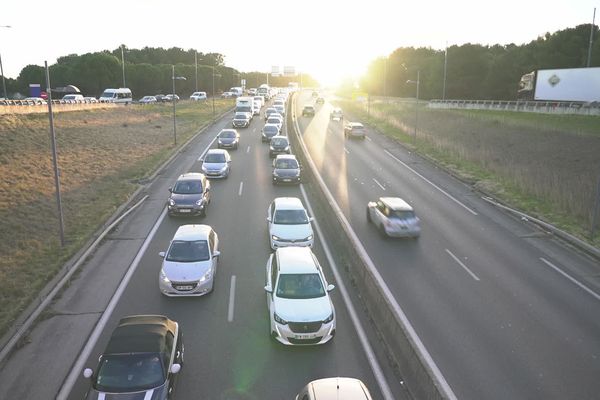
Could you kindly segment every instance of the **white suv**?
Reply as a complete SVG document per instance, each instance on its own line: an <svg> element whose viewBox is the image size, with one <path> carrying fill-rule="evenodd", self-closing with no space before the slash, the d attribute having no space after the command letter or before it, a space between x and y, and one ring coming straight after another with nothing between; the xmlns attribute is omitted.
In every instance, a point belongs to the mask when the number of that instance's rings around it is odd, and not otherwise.
<svg viewBox="0 0 600 400"><path fill-rule="evenodd" d="M207 100L207 96L206 92L195 92L190 96L190 100L197 101Z"/></svg>
<svg viewBox="0 0 600 400"><path fill-rule="evenodd" d="M328 293L336 287L327 283L322 268L309 247L286 247L277 249L269 258L266 268L266 280L267 304L270 317L270 331L273 338L285 345L309 345L326 343L334 337L336 328L335 310Z"/></svg>
<svg viewBox="0 0 600 400"><path fill-rule="evenodd" d="M307 246L312 247L314 242L313 230L311 226L312 217L309 217L300 199L293 197L278 197L272 202L267 211L267 217L269 232L270 247L274 250L280 247L295 246Z"/></svg>

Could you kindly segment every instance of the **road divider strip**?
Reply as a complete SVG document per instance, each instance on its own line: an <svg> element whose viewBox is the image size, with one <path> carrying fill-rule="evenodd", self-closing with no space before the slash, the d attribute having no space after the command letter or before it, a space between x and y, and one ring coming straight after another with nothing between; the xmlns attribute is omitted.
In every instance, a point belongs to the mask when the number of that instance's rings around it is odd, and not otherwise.
<svg viewBox="0 0 600 400"><path fill-rule="evenodd" d="M232 322L234 318L235 293L236 283L236 275L231 275L230 292L228 310L228 322Z"/></svg>
<svg viewBox="0 0 600 400"><path fill-rule="evenodd" d="M372 178L375 183L383 190L384 190L385 192L386 188L374 178Z"/></svg>
<svg viewBox="0 0 600 400"><path fill-rule="evenodd" d="M469 269L465 264L448 249L445 249L446 253L450 255L454 260L455 261L476 281L480 281L480 278Z"/></svg>
<svg viewBox="0 0 600 400"><path fill-rule="evenodd" d="M540 260L548 266L552 268L557 272L585 291L592 296L598 300L600 300L600 295L596 293L585 285L580 282L549 261L541 257L540 256Z"/></svg>

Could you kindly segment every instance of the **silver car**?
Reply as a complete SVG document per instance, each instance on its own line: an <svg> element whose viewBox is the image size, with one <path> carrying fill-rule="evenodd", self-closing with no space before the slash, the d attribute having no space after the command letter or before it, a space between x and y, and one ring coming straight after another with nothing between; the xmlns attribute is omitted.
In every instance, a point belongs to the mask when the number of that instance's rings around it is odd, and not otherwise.
<svg viewBox="0 0 600 400"><path fill-rule="evenodd" d="M409 237L418 238L421 232L419 219L415 214L413 209L410 205L400 198L394 197L381 197L377 202L369 202L367 206L367 220L375 225L384 236L399 237Z"/></svg>
<svg viewBox="0 0 600 400"><path fill-rule="evenodd" d="M159 277L159 288L162 294L169 296L200 296L212 292L214 285L214 278L218 264L219 250L219 243L217 234L209 225L184 225L179 227L172 240L167 251L158 254L164 258Z"/></svg>
<svg viewBox="0 0 600 400"><path fill-rule="evenodd" d="M228 151L223 149L210 149L201 160L203 162L202 167L202 171L207 178L226 178L229 176L231 167L231 158Z"/></svg>

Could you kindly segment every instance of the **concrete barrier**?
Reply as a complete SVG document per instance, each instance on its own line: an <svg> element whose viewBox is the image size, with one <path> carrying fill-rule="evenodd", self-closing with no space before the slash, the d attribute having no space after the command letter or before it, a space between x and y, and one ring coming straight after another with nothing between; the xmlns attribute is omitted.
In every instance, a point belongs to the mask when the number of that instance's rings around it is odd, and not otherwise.
<svg viewBox="0 0 600 400"><path fill-rule="evenodd" d="M312 195L314 212L324 228L328 239L354 285L380 339L386 348L390 361L394 364L411 394L418 399L457 399L430 356L400 307L393 296L339 207L320 176L304 144L295 116L295 93L290 101L291 107L287 114L288 132L296 154L304 166L305 189Z"/></svg>

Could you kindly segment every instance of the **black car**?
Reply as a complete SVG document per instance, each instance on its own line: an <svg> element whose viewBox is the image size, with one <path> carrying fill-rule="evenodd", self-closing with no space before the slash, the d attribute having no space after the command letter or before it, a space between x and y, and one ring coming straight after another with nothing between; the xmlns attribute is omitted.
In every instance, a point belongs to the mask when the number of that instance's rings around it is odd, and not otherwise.
<svg viewBox="0 0 600 400"><path fill-rule="evenodd" d="M290 144L288 138L285 136L275 136L271 138L270 145L269 154L270 158L272 158L279 154L290 154Z"/></svg>
<svg viewBox="0 0 600 400"><path fill-rule="evenodd" d="M205 216L208 205L210 201L210 183L203 173L187 173L179 176L173 188L169 188L170 194L167 205L169 215L198 215Z"/></svg>
<svg viewBox="0 0 600 400"><path fill-rule="evenodd" d="M227 148L238 149L239 145L240 136L236 129L222 129L217 138L217 142L218 148Z"/></svg>
<svg viewBox="0 0 600 400"><path fill-rule="evenodd" d="M183 365L184 347L182 333L178 323L160 315L139 315L122 318L111 336L104 352L100 357L96 371L89 368L84 369L84 377L91 379L91 386L86 395L85 400L109 399L113 400L126 399L142 399L165 400L171 397L176 382L176 378Z"/></svg>
<svg viewBox="0 0 600 400"><path fill-rule="evenodd" d="M169 100L165 99L165 95L161 94L154 95L155 99L156 97L157 102L165 102Z"/></svg>
<svg viewBox="0 0 600 400"><path fill-rule="evenodd" d="M264 142L268 142L270 141L272 137L279 135L280 131L279 126L278 126L274 124L265 124L261 132L261 141Z"/></svg>
<svg viewBox="0 0 600 400"><path fill-rule="evenodd" d="M325 101L323 97L318 97L315 102L317 104L324 104Z"/></svg>
<svg viewBox="0 0 600 400"><path fill-rule="evenodd" d="M274 185L282 183L285 184L297 184L301 183L301 166L294 155L284 154L286 155L278 155L273 162L272 182Z"/></svg>
<svg viewBox="0 0 600 400"><path fill-rule="evenodd" d="M302 112L302 116L314 116L315 114L315 109L313 105L305 105L303 108Z"/></svg>

